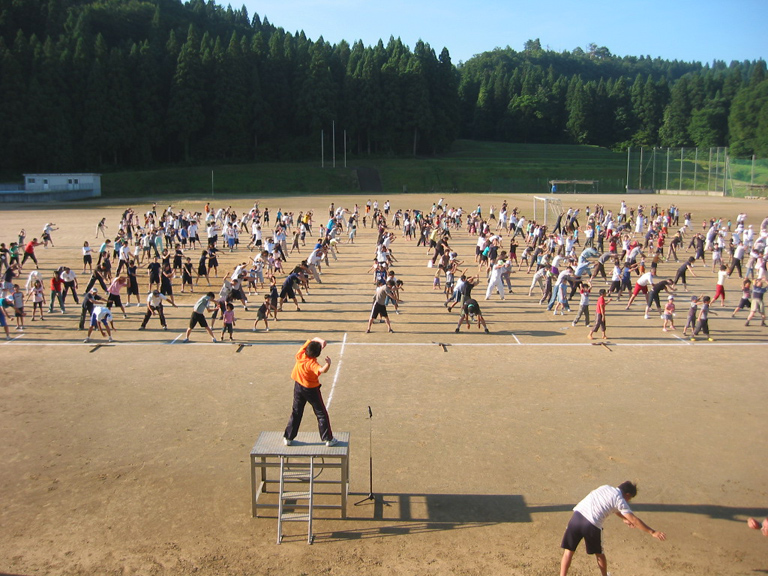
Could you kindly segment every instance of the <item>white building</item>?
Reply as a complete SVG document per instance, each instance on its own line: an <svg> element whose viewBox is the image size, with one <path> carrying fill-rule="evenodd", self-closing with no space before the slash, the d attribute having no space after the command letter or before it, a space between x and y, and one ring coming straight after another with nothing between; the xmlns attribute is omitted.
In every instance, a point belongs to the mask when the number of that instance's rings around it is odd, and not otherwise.
<svg viewBox="0 0 768 576"><path fill-rule="evenodd" d="M24 174L24 188L26 192L68 191L77 190L88 190L96 192L95 196L100 196L101 192L101 175L92 173L71 173L69 174Z"/></svg>
<svg viewBox="0 0 768 576"><path fill-rule="evenodd" d="M24 174L24 181L20 184L0 184L0 203L30 203L63 202L75 200L84 200L101 196L101 175L92 173L80 173L58 174Z"/></svg>

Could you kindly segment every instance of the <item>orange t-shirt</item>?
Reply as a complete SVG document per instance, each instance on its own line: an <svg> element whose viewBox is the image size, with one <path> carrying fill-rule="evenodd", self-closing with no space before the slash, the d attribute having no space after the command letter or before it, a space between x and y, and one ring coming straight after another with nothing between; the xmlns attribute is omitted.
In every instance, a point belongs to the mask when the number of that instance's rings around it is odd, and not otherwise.
<svg viewBox="0 0 768 576"><path fill-rule="evenodd" d="M307 388L315 388L320 386L319 377L321 373L321 367L316 358L311 358L306 355L306 349L311 340L307 340L296 355L296 363L291 374L292 379L301 385Z"/></svg>

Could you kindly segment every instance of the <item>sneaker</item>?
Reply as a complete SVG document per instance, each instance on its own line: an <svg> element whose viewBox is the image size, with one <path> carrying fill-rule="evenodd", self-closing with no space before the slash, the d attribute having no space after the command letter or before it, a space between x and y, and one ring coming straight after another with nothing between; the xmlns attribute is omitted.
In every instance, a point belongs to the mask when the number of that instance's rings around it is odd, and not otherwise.
<svg viewBox="0 0 768 576"><path fill-rule="evenodd" d="M216 343L217 341L215 337L213 338L212 339L212 343Z"/></svg>
<svg viewBox="0 0 768 576"><path fill-rule="evenodd" d="M338 444L338 440L335 438L333 438L325 442L325 445L328 447L336 446Z"/></svg>
<svg viewBox="0 0 768 576"><path fill-rule="evenodd" d="M691 342L695 342L696 340L696 338L695 337L691 337L690 340Z"/></svg>
<svg viewBox="0 0 768 576"><path fill-rule="evenodd" d="M283 437L283 442L285 446L291 446L292 444L292 440L286 437Z"/></svg>
<svg viewBox="0 0 768 576"><path fill-rule="evenodd" d="M163 328L163 330L168 330L168 329L167 325L164 325Z"/></svg>
<svg viewBox="0 0 768 576"><path fill-rule="evenodd" d="M576 322L574 321L571 323L574 328L576 326Z"/></svg>
<svg viewBox="0 0 768 576"><path fill-rule="evenodd" d="M708 341L713 342L714 342L714 339L710 337L709 336Z"/></svg>
<svg viewBox="0 0 768 576"><path fill-rule="evenodd" d="M644 314L644 319L648 320L649 318L650 320L650 316L646 314L645 316Z"/></svg>
<svg viewBox="0 0 768 576"><path fill-rule="evenodd" d="M112 343L113 341L112 337L109 337L108 340L108 342Z"/></svg>
<svg viewBox="0 0 768 576"><path fill-rule="evenodd" d="M487 328L485 328L485 333L489 333L489 329Z"/></svg>
<svg viewBox="0 0 768 576"><path fill-rule="evenodd" d="M189 338L186 338L182 340L182 343L188 343L190 342Z"/></svg>
<svg viewBox="0 0 768 576"><path fill-rule="evenodd" d="M269 332L269 328L265 328L265 332Z"/></svg>
<svg viewBox="0 0 768 576"><path fill-rule="evenodd" d="M82 341L85 343L89 343L90 342L90 338L86 338Z"/></svg>
<svg viewBox="0 0 768 576"><path fill-rule="evenodd" d="M455 333L459 333L460 331L459 327L458 329L457 327L455 330Z"/></svg>
<svg viewBox="0 0 768 576"><path fill-rule="evenodd" d="M145 326L141 326L137 329L140 330L145 330Z"/></svg>

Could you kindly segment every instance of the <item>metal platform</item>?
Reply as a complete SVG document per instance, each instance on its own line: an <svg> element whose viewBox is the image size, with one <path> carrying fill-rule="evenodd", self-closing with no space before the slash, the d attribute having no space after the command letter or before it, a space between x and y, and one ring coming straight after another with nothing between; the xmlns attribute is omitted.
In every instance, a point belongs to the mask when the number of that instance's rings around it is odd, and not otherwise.
<svg viewBox="0 0 768 576"><path fill-rule="evenodd" d="M338 432L334 434L339 444L329 448L321 441L318 432L300 432L290 447L283 444L283 432L273 431L262 431L250 452L251 476L252 516L258 516L258 508L279 508L279 502L271 503L259 502L260 498L268 492L269 484L280 485L279 473L281 460L298 463L314 461L314 467L318 474L325 470L339 470L339 478L319 478L314 481L315 494L337 496L340 504L315 504L314 509L340 509L342 518L346 518L347 500L349 489L349 432ZM324 486L337 486L333 491L318 491ZM269 477L268 470L274 468L278 474L273 478ZM274 490L275 496L279 490Z"/></svg>

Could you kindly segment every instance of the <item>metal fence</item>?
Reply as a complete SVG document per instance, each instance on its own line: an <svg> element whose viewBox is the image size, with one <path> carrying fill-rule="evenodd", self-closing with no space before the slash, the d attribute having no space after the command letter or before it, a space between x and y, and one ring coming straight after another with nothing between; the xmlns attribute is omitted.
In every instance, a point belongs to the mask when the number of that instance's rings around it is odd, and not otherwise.
<svg viewBox="0 0 768 576"><path fill-rule="evenodd" d="M648 191L669 190L707 192L739 197L768 195L768 160L753 157L745 159L731 157L726 147L704 149L696 148L629 148L627 155L627 173L628 191Z"/></svg>

